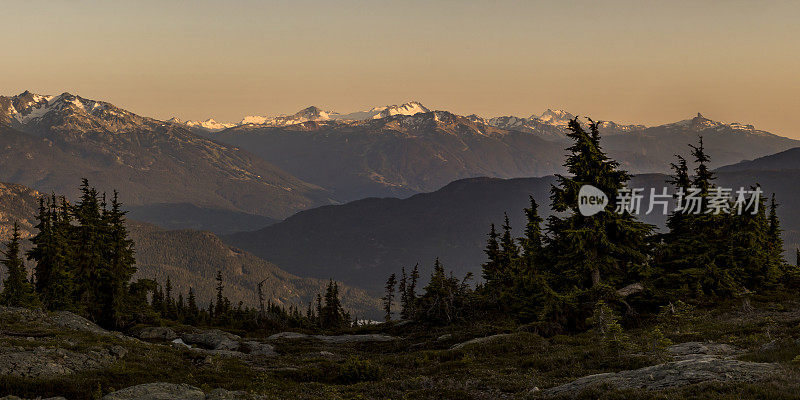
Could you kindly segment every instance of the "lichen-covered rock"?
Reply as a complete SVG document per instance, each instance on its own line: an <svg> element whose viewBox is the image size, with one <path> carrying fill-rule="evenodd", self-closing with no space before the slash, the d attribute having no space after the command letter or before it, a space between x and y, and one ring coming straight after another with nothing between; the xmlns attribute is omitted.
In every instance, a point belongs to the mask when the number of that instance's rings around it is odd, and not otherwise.
<svg viewBox="0 0 800 400"><path fill-rule="evenodd" d="M289 339L302 339L307 338L310 336L305 334L294 332L281 332L272 335L267 338L268 340Z"/></svg>
<svg viewBox="0 0 800 400"><path fill-rule="evenodd" d="M466 346L477 344L486 343L502 338L510 336L512 334L498 334L489 336L472 339L452 346L450 349L455 350L460 349Z"/></svg>
<svg viewBox="0 0 800 400"><path fill-rule="evenodd" d="M185 343L198 345L211 350L223 350L234 351L238 350L240 346L239 343L240 337L217 329L211 329L209 330L196 330L192 332L182 334L181 338Z"/></svg>
<svg viewBox="0 0 800 400"><path fill-rule="evenodd" d="M0 348L0 375L33 378L50 378L67 375L82 371L104 368L128 352L121 347L116 345L114 349L105 349L97 348L79 353L59 348L49 348L39 347L34 349Z"/></svg>
<svg viewBox="0 0 800 400"><path fill-rule="evenodd" d="M184 384L176 384L159 382L139 385L126 388L109 394L103 397L102 400L205 400L206 396L204 392L198 388Z"/></svg>
<svg viewBox="0 0 800 400"><path fill-rule="evenodd" d="M721 357L732 356L740 353L742 351L730 345L712 342L686 342L667 347L667 352L677 359L683 359L694 358L702 356L717 356Z"/></svg>
<svg viewBox="0 0 800 400"><path fill-rule="evenodd" d="M562 395L573 396L590 387L598 385L608 385L618 389L643 389L654 390L674 388L699 383L712 381L721 382L753 382L766 379L778 370L778 364L749 362L719 357L712 355L698 355L694 357L665 363L643 368L615 373L607 373L585 376L569 383L544 390L545 395Z"/></svg>
<svg viewBox="0 0 800 400"><path fill-rule="evenodd" d="M70 312L66 311L56 311L51 314L50 319L54 324L60 327L72 330L86 332L101 335L110 335L111 333L88 320Z"/></svg>
<svg viewBox="0 0 800 400"><path fill-rule="evenodd" d="M276 356L277 352L275 351L273 346L269 344L256 341L249 341L241 343L240 350L245 353L252 355L261 356Z"/></svg>
<svg viewBox="0 0 800 400"><path fill-rule="evenodd" d="M134 337L144 340L157 340L170 341L175 340L178 336L175 331L170 328L166 327L144 327L133 332Z"/></svg>
<svg viewBox="0 0 800 400"><path fill-rule="evenodd" d="M341 344L342 343L373 342L383 342L395 340L398 338L392 336L381 334L358 334L354 335L314 335L313 338L327 343Z"/></svg>
<svg viewBox="0 0 800 400"><path fill-rule="evenodd" d="M382 334L367 334L345 335L309 335L293 332L282 332L269 336L267 340L290 339L313 339L328 343L338 344L345 343L368 342L382 342L396 340L396 337Z"/></svg>
<svg viewBox="0 0 800 400"><path fill-rule="evenodd" d="M184 384L178 384L157 382L134 386L111 393L101 398L104 400L238 400L253 399L248 393L237 391L230 391L223 389L216 389L206 394L199 388Z"/></svg>

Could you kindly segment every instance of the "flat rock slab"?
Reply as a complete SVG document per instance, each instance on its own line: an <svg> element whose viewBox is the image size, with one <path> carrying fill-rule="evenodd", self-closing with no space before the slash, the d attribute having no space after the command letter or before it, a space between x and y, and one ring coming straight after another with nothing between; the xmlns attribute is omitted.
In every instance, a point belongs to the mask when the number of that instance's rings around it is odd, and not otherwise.
<svg viewBox="0 0 800 400"><path fill-rule="evenodd" d="M392 336L380 334L362 334L358 335L336 335L332 336L324 335L314 335L313 338L327 343L334 343L338 344L343 343L370 342L384 342L396 340L397 338Z"/></svg>
<svg viewBox="0 0 800 400"><path fill-rule="evenodd" d="M338 344L345 343L368 342L385 342L398 339L394 336L379 334L368 334L346 335L310 335L294 332L282 332L269 336L267 340L292 339L313 339L328 343Z"/></svg>
<svg viewBox="0 0 800 400"><path fill-rule="evenodd" d="M754 382L766 379L778 370L778 365L773 363L763 363L749 362L723 358L711 355L699 355L693 358L665 363L639 369L624 371L616 373L607 373L585 376L569 383L544 390L542 394L551 395L562 395L573 396L590 387L607 384L618 389L640 389L655 390L675 388L709 381L724 382Z"/></svg>
<svg viewBox="0 0 800 400"><path fill-rule="evenodd" d="M206 394L201 389L185 384L177 384L158 382L134 386L111 393L103 397L102 400L230 400L251 399L252 397L243 392L233 392L222 389L216 389Z"/></svg>
<svg viewBox="0 0 800 400"><path fill-rule="evenodd" d="M680 359L697 358L695 357L711 355L721 357L729 357L741 353L741 350L731 345L712 342L685 342L668 347L667 352L675 358Z"/></svg>
<svg viewBox="0 0 800 400"><path fill-rule="evenodd" d="M499 334L495 335L477 338L473 339L454 345L449 349L454 350L460 349L466 346L477 344L486 343L502 338L507 337L512 335L510 334Z"/></svg>
<svg viewBox="0 0 800 400"><path fill-rule="evenodd" d="M112 363L118 358L124 356L127 351L123 347L115 346L111 349L94 349L79 353L59 348L39 348L28 350L4 348L0 350L0 376L13 376L31 378L52 378L71 374L82 371L104 368Z"/></svg>

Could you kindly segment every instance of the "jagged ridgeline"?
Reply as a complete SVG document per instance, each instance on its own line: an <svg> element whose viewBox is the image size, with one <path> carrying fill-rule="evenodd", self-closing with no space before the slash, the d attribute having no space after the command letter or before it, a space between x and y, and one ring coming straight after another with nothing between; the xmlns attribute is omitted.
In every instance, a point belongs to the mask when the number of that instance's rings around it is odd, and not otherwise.
<svg viewBox="0 0 800 400"><path fill-rule="evenodd" d="M9 241L4 272L18 271L10 282L24 281L36 287L36 301L27 301L25 296L9 295L4 298L4 304L23 306L44 305L47 309L76 311L103 325L116 328L166 315L160 312L168 310L171 317L183 316L185 307L152 310L147 300L156 292L171 292L173 304L187 306L189 297L202 310L211 301L217 308L220 279L224 275L224 296L228 311L244 313L261 305L285 316L296 315L307 319L312 304L333 282L296 277L257 257L225 245L211 233L198 231L166 231L150 225L127 220L115 193L108 197L98 192L85 181L79 191L83 194L74 204L57 195L44 195L20 185L0 184L0 225L3 229L1 238ZM336 284L337 306L345 320L345 308L359 316L372 315L377 308L377 301L362 291ZM21 293L16 284L7 293ZM165 290L165 282L169 282L170 290ZM25 272L24 263L32 272Z"/></svg>
<svg viewBox="0 0 800 400"><path fill-rule="evenodd" d="M736 203L728 196L717 202L713 195L724 189L715 185L715 175L709 168L710 157L700 136L698 146L690 146L691 163L681 156L673 166L674 176L666 183L674 187L677 206L668 217L667 232L657 233L654 226L641 222L629 210L617 211L622 204L617 192L626 186L631 176L603 152L597 124L591 121L587 130L574 118L569 125L569 137L572 141L565 164L568 174L558 175L551 191L551 207L555 213L545 221L539 215L537 202L531 197L529 207L524 210L527 220L523 236L515 239L507 215L500 232L491 224L485 251L488 260L482 265L483 282L474 287L468 284L469 273L462 281L447 273L437 258L429 283L420 295L415 291L417 266L409 276L404 268L399 274L400 318L426 323L443 324L487 318L509 318L534 325L539 333L576 332L617 320L615 315L622 314L626 323L637 320L670 304L713 306L722 301L741 300L747 309L751 298L764 299L797 288L800 276L797 266L788 264L782 256L783 245L775 195L768 204L766 196L758 195L744 212L735 212ZM578 210L579 188L588 184L608 194L609 202L604 211L588 217ZM392 274L387 282L384 310L389 320L397 275ZM693 208L700 212L689 212L688 197L678 193L696 192ZM761 193L755 182L749 193ZM723 207L731 212L714 212L715 207Z"/></svg>

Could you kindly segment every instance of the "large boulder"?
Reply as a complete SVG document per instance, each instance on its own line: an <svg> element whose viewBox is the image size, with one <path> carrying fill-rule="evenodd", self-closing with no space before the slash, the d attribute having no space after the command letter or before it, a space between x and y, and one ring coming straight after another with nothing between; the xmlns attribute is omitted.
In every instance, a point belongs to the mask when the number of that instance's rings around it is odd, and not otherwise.
<svg viewBox="0 0 800 400"><path fill-rule="evenodd" d="M67 311L56 311L51 314L50 319L54 324L60 327L72 330L86 332L101 335L110 335L112 333L100 327L89 320Z"/></svg>
<svg viewBox="0 0 800 400"><path fill-rule="evenodd" d="M197 345L212 350L218 350L237 351L240 347L239 343L240 337L217 329L212 329L208 330L196 330L192 332L182 334L181 337L184 343Z"/></svg>
<svg viewBox="0 0 800 400"><path fill-rule="evenodd" d="M64 329L85 332L101 335L113 335L115 334L102 328L90 321L73 313L66 311L47 312L40 309L31 309L15 307L8 307L0 306L0 320L7 321L13 321L30 327L34 327Z"/></svg>

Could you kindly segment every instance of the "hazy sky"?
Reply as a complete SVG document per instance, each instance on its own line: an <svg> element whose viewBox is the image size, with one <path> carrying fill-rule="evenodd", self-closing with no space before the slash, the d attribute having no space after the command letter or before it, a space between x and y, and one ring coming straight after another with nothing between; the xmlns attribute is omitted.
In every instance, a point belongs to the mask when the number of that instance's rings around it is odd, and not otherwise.
<svg viewBox="0 0 800 400"><path fill-rule="evenodd" d="M686 119L699 111L710 118L727 122L747 122L782 135L800 138L800 15L800 1L577 1L527 2L419 1L159 1L4 1L0 17L3 48L0 63L0 94L14 94L27 90L51 95L66 91L105 101L151 117L237 121L247 114L290 114L310 104L343 112L416 99L430 107L464 114L528 116L548 108L560 108L599 119L654 124Z"/></svg>

